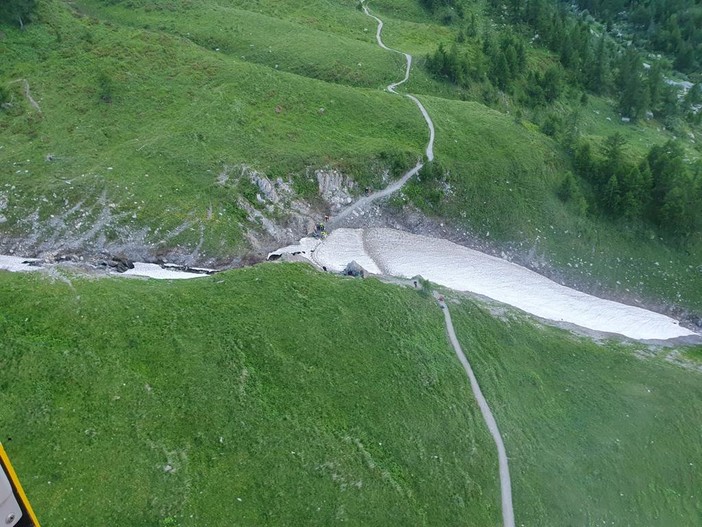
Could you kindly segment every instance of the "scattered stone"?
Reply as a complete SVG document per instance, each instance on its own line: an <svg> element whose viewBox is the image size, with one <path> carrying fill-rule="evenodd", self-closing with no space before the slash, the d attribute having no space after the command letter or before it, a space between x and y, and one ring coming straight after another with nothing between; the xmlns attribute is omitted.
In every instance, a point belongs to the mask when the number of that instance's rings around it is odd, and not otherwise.
<svg viewBox="0 0 702 527"><path fill-rule="evenodd" d="M115 256L108 260L102 260L98 262L98 265L102 267L114 269L117 272L122 273L130 269L134 269L134 263L126 257L119 256Z"/></svg>

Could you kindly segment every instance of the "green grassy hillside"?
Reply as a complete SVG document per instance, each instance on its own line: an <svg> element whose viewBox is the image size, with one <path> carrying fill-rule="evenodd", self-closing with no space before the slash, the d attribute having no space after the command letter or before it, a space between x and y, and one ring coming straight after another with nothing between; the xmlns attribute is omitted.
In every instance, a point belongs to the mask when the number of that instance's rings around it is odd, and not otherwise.
<svg viewBox="0 0 702 527"><path fill-rule="evenodd" d="M155 527L209 525L500 525L496 454L463 373L446 340L441 312L429 295L372 280L344 280L300 266L270 264L184 282L88 278L60 270L52 276L0 273L0 435L44 525L139 525ZM403 59L376 46L376 23L359 10L356 0L39 0L37 13L24 29L0 26L0 189L0 251L98 254L125 250L140 257L189 255L197 261L231 264L248 252L259 229L244 201L266 213L243 169L281 178L322 217L324 212L313 171L331 166L357 181L356 192L385 185L384 171L396 178L423 154L428 132L413 102L383 90L404 75ZM701 348L661 350L610 342L594 343L519 315L456 296L452 309L457 330L504 435L510 459L517 523L528 525L693 525L702 515L701 385L699 371L669 364L669 354L700 365ZM399 219L406 204L467 237L599 294L657 306L693 319L702 312L702 249L698 232L685 243L673 243L655 230L605 219L557 196L573 167L562 137L539 131L547 117L567 119L578 110L577 132L595 146L617 131L627 138L625 156L636 159L673 136L655 121L623 125L612 101L569 88L546 110L519 112L508 95L498 93L487 108L479 85L464 90L431 75L424 66L426 55L455 40L461 26L441 23L415 0L372 0L368 6L385 20L385 44L416 55L407 90L421 98L436 123L436 160L389 202ZM553 52L529 46L526 60L544 69L557 62ZM465 12L477 15L480 28L491 25L482 2L469 2ZM693 160L699 147L686 136L685 153ZM279 210L270 218L285 222Z"/></svg>
<svg viewBox="0 0 702 527"><path fill-rule="evenodd" d="M70 525L78 518L87 525L324 525L337 521L369 525L450 523L464 516L483 526L499 523L499 489L493 445L443 336L441 313L428 298L374 281L358 282L321 275L306 267L267 265L185 283L114 279L100 280L73 279L73 286L36 277L0 273L2 306L0 360L5 373L1 392L0 430L42 520L46 525ZM15 310L6 302L18 298Z"/></svg>
<svg viewBox="0 0 702 527"><path fill-rule="evenodd" d="M75 15L61 1L45 4L42 14L51 24L35 25L0 44L12 61L5 66L4 78L26 78L42 109L41 115L20 102L2 116L3 147L0 160L5 184L15 186L10 196L11 212L3 229L19 234L28 229L26 218L36 209L40 220L65 212L81 201L93 205L104 192L115 206L113 228L123 226L168 231L188 220L207 234L206 253L222 256L242 251L241 230L242 214L236 205L236 191L216 185L217 176L228 166L246 164L273 177L293 175L304 190L306 168L333 165L346 168L363 182L379 177L367 169L381 155L400 155L421 151L421 117L400 99L376 90L355 90L251 64L167 34L113 26ZM180 243L196 242L186 233ZM50 163L44 160L49 153L56 159ZM148 237L158 242L158 235Z"/></svg>
<svg viewBox="0 0 702 527"><path fill-rule="evenodd" d="M702 396L699 371L685 371L664 361L670 350L653 351L637 346L600 346L585 339L558 335L517 318L498 324L476 306L464 303L454 309L454 323L459 338L468 352L487 399L494 402L494 413L503 433L511 465L518 521L526 525L669 525L694 525L702 513L702 503L697 489L702 450L698 440L702 419L701 406L690 404L687 397L697 400Z"/></svg>
<svg viewBox="0 0 702 527"><path fill-rule="evenodd" d="M4 373L0 393L1 437L44 525L74 525L76 517L87 525L136 524L150 526L327 524L342 520L354 525L497 525L500 521L496 455L460 366L446 340L441 312L428 295L395 286L318 274L306 266L268 264L187 282L79 278L68 274L69 283L38 275L0 274L0 364ZM638 359L634 349L613 345L599 346L512 315L496 319L478 305L463 299L460 306L451 304L457 329L504 434L512 468L516 518L519 523L543 525L606 523L658 525L691 524L699 516L702 452L698 440L702 395L698 373L664 363L660 358Z"/></svg>
<svg viewBox="0 0 702 527"><path fill-rule="evenodd" d="M35 20L22 31L6 26L0 45L0 82L8 89L12 105L0 112L0 203L7 202L0 227L0 247L25 253L75 251L62 245L60 240L72 239L81 251L97 253L143 246L135 255L193 254L199 262L230 263L247 252L252 244L246 234L259 228L239 202L242 197L256 206L255 191L239 173L242 166L291 181L298 195L317 206L319 219L323 213L312 172L323 167L337 168L357 181L356 192L367 186L380 188L385 169L397 177L422 154L428 133L414 104L381 89L403 75L402 57L380 49L375 42L375 22L362 13L354 0L179 1L137 0L126 2L41 0ZM460 25L443 25L414 0L376 0L370 7L384 18L386 44L416 54L408 90L419 94L436 122L438 175L414 182L404 194L410 203L440 221L445 221L498 248L511 248L533 263L550 264L564 280L617 297L640 299L649 304L674 304L698 313L702 311L702 274L697 270L701 250L698 237L682 248L659 238L656 233L601 219L555 197L572 166L562 146L539 131L539 114L517 119L508 99L499 97L494 109L459 99L473 96L431 76L421 63L441 42L452 43ZM580 111L579 131L596 145L613 132L624 132L632 157L671 137L654 123L626 126L619 122L608 100L592 97ZM566 95L549 112L568 116L579 93ZM549 64L554 58L541 48L528 49L530 62ZM25 78L41 111L34 109L22 93ZM470 5L482 25L488 22L480 4ZM231 176L228 184L217 183L222 172Z"/></svg>

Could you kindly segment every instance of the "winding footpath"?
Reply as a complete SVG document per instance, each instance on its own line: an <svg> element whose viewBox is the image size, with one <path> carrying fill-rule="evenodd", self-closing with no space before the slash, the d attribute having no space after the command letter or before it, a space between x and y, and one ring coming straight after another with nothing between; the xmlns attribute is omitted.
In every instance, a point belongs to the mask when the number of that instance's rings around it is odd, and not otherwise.
<svg viewBox="0 0 702 527"><path fill-rule="evenodd" d="M503 441L496 422L487 402L483 395L477 380L456 336L448 307L443 299L437 298L439 304L443 311L447 330L450 341L470 381L471 387L484 419L497 447L498 455L503 523L504 527L515 527L514 516L508 461Z"/></svg>
<svg viewBox="0 0 702 527"><path fill-rule="evenodd" d="M508 461L504 444L494 417L480 389L478 382L468 361L460 346L454 330L448 308L443 300L439 300L444 313L449 338L454 349L469 378L471 387L487 426L496 444L498 455L503 523L504 527L514 527L514 517ZM417 174L425 164L421 158L416 165L395 182L391 184L384 189L362 198L352 204L330 220L329 225L332 229L351 213L391 194L402 188L410 178ZM383 21L371 13L363 0L362 7L365 14L374 19L377 23L376 39L380 47L388 51L404 55L406 62L406 67L403 79L387 86L387 91L397 95L403 95L397 92L396 88L408 81L412 64L412 55L386 46L382 40ZM429 129L429 140L425 150L427 160L431 162L434 158L433 150L435 137L434 124L425 107L416 97L410 94L403 94L417 105Z"/></svg>
<svg viewBox="0 0 702 527"><path fill-rule="evenodd" d="M377 23L376 39L380 47L388 51L404 55L406 62L405 74L403 79L387 86L387 91L397 95L403 95L413 101L419 109L429 129L429 140L425 150L427 161L433 161L434 157L433 151L435 136L434 124L425 107L416 97L410 94L401 94L397 92L396 88L408 81L412 64L412 55L389 47L384 44L381 36L383 25L383 21L371 13L363 1L362 7L365 14L374 19ZM416 175L424 165L424 161L420 159L417 164L399 179L381 190L359 199L335 216L329 222L329 227L333 228L355 210L361 209L370 204L394 193L403 187L409 179Z"/></svg>
<svg viewBox="0 0 702 527"><path fill-rule="evenodd" d="M504 527L514 527L514 516L511 491L511 484L506 451L495 419L480 389L478 382L466 357L461 348L455 333L448 308L443 300L439 300L444 313L449 338L454 349L470 380L471 387L487 426L495 442L498 453L503 523ZM354 211L364 207L397 191L403 187L409 179L418 173L424 165L424 161L420 159L417 164L399 179L382 190L360 199L342 211L329 222L332 228ZM369 12L366 2L362 0L362 7L365 14L374 19L377 23L376 39L379 46L385 50L403 55L406 61L406 67L403 79L387 86L387 91L397 95L404 95L397 92L397 87L408 81L412 65L412 55L386 46L382 40L383 21ZM417 105L429 129L429 140L426 147L426 157L428 161L433 161L434 157L433 151L435 136L434 124L425 107L416 97L410 94L403 94Z"/></svg>

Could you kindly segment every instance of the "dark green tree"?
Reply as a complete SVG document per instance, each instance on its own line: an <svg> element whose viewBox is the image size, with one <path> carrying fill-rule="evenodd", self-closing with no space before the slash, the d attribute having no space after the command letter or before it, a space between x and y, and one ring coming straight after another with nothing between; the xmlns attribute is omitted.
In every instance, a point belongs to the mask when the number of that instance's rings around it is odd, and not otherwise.
<svg viewBox="0 0 702 527"><path fill-rule="evenodd" d="M626 141L621 133L617 132L607 138L603 147L603 161L601 171L604 181L614 175L621 175L626 169L623 149L626 143Z"/></svg>
<svg viewBox="0 0 702 527"><path fill-rule="evenodd" d="M602 202L604 210L609 214L615 217L621 215L620 205L621 203L621 192L617 176L616 175L612 175L605 186L602 196Z"/></svg>
<svg viewBox="0 0 702 527"><path fill-rule="evenodd" d="M686 104L689 108L702 104L702 83L696 84L689 90L684 99Z"/></svg>
<svg viewBox="0 0 702 527"><path fill-rule="evenodd" d="M478 34L477 21L475 13L471 13L470 19L466 31L466 36L471 38L475 38Z"/></svg>
<svg viewBox="0 0 702 527"><path fill-rule="evenodd" d="M620 205L621 215L630 220L638 219L642 217L650 195L650 181L647 181L647 174L642 174L639 166L633 166L626 172L624 172L619 182L621 194L621 200Z"/></svg>
<svg viewBox="0 0 702 527"><path fill-rule="evenodd" d="M661 210L665 203L666 197L676 184L677 180L687 172L684 161L684 151L681 145L675 141L669 141L661 146L655 146L651 149L647 158L652 177L652 203L654 210L655 220L662 221L660 214Z"/></svg>
<svg viewBox="0 0 702 527"><path fill-rule="evenodd" d="M639 54L633 47L629 47L622 57L619 63L619 71L617 81L617 85L619 92L619 108L623 115L635 119L643 117L648 107L648 88L642 77L643 68Z"/></svg>
<svg viewBox="0 0 702 527"><path fill-rule="evenodd" d="M0 106L5 103L10 101L10 93L8 89L4 86L0 85Z"/></svg>
<svg viewBox="0 0 702 527"><path fill-rule="evenodd" d="M689 198L689 193L679 186L674 186L666 195L660 211L660 215L661 227L672 234L679 239L683 239L690 235L694 230L695 224L695 218L692 206L694 205Z"/></svg>
<svg viewBox="0 0 702 527"><path fill-rule="evenodd" d="M564 202L568 202L571 198L573 194L576 183L572 174L568 173L558 189L557 194L559 198Z"/></svg>
<svg viewBox="0 0 702 527"><path fill-rule="evenodd" d="M31 20L31 16L36 8L36 0L2 0L0 3L0 22L15 24L24 29L25 24Z"/></svg>
<svg viewBox="0 0 702 527"><path fill-rule="evenodd" d="M498 50L496 59L493 63L493 66L491 70L491 78L493 81L501 90L506 91L512 72L510 71L509 64L504 52Z"/></svg>
<svg viewBox="0 0 702 527"><path fill-rule="evenodd" d="M579 175L590 182L595 182L596 180L597 169L592 150L591 144L587 142L581 142L575 149L574 164L574 168Z"/></svg>
<svg viewBox="0 0 702 527"><path fill-rule="evenodd" d="M542 86L545 99L550 103L555 101L560 96L562 89L562 74L557 66L551 66L544 74L542 81Z"/></svg>
<svg viewBox="0 0 702 527"><path fill-rule="evenodd" d="M597 94L601 94L607 91L609 83L608 78L609 74L609 59L607 51L605 35L602 35L597 44L597 47L593 56L591 64L586 66L586 76L585 83L588 88Z"/></svg>

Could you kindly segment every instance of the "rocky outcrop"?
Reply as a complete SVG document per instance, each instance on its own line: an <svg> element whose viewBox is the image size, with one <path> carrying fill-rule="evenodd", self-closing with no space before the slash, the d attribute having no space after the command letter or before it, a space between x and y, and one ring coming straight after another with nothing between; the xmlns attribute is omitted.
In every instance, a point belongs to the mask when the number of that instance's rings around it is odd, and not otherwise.
<svg viewBox="0 0 702 527"><path fill-rule="evenodd" d="M334 169L318 169L315 174L318 184L320 196L328 203L332 212L336 212L353 201L351 191L355 185L354 181L338 171Z"/></svg>
<svg viewBox="0 0 702 527"><path fill-rule="evenodd" d="M249 224L246 228L245 234L250 246L256 251L269 250L277 246L295 241L313 231L315 224L323 218L323 212L316 209L297 195L290 180L287 181L279 177L274 180L268 178L265 174L245 165L237 167L225 167L218 177L218 184L235 184L243 178L256 187L255 201L248 200L240 195L237 200L238 207L245 212ZM238 178L235 172L239 172Z"/></svg>
<svg viewBox="0 0 702 527"><path fill-rule="evenodd" d="M259 191L257 198L260 203L267 203L278 204L281 200L276 187L280 188L281 191L289 196L292 194L292 190L289 185L286 185L281 178L277 178L275 185L264 175L254 171L250 173L249 177L252 183L258 187Z"/></svg>

